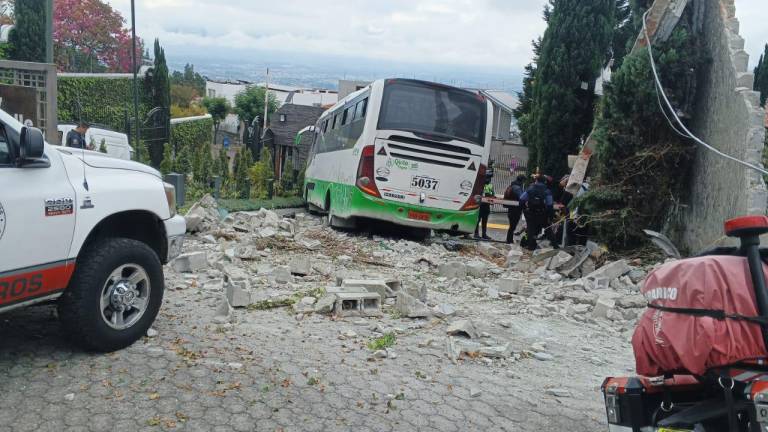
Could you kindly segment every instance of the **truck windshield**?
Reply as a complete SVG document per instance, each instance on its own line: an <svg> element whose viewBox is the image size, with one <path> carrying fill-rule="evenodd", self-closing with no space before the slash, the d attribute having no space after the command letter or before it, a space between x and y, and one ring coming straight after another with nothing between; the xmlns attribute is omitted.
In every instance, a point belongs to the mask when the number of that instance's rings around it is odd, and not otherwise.
<svg viewBox="0 0 768 432"><path fill-rule="evenodd" d="M394 80L385 84L384 92L378 125L378 130L398 130L437 136L448 139L455 139L472 143L480 146L484 145L486 119L486 104L480 96L464 90L414 81Z"/></svg>

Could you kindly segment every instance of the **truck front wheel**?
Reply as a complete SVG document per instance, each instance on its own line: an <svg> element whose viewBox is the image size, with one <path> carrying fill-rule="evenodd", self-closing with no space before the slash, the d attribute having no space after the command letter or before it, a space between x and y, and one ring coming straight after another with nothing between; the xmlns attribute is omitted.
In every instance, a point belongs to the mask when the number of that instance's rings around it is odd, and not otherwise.
<svg viewBox="0 0 768 432"><path fill-rule="evenodd" d="M74 275L58 306L60 319L68 335L75 342L89 350L108 352L127 347L143 336L154 321L161 305L164 289L164 280L162 266L155 252L142 242L121 238L112 238L98 241L87 248L78 260Z"/></svg>

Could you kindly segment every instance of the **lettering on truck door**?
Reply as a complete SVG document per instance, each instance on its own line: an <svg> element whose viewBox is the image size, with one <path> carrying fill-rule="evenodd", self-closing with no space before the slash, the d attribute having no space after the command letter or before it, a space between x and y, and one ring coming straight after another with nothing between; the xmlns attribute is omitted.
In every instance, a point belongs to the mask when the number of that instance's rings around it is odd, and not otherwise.
<svg viewBox="0 0 768 432"><path fill-rule="evenodd" d="M75 192L69 182L59 152L46 145L46 156L50 161L50 168L17 167L13 161L3 160L3 149L11 148L4 131L4 126L0 124L0 235L0 308L61 292L66 287L74 269L74 261L67 256L71 245L77 208ZM12 154L18 154L13 146Z"/></svg>

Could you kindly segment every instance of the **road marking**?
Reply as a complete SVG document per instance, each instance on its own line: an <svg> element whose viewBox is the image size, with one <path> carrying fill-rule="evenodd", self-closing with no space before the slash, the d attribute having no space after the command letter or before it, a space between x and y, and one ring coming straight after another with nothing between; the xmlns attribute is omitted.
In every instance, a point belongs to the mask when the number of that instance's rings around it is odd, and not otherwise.
<svg viewBox="0 0 768 432"><path fill-rule="evenodd" d="M509 225L507 224L498 224L490 223L486 226L489 228L496 229L502 229L507 230L509 229Z"/></svg>

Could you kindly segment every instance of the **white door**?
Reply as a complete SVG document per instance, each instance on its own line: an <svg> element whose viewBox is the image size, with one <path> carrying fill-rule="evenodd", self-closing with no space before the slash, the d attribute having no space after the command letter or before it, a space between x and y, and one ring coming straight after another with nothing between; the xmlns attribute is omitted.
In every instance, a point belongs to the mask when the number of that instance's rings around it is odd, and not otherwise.
<svg viewBox="0 0 768 432"><path fill-rule="evenodd" d="M65 288L74 268L74 263L68 256L74 230L76 209L75 192L70 184L59 153L50 146L46 146L46 155L50 162L50 167L17 167L13 162L13 154L7 140L4 126L0 123L0 308L16 304L55 293Z"/></svg>

